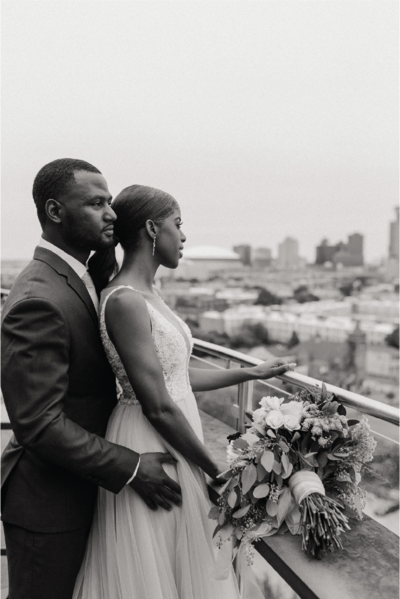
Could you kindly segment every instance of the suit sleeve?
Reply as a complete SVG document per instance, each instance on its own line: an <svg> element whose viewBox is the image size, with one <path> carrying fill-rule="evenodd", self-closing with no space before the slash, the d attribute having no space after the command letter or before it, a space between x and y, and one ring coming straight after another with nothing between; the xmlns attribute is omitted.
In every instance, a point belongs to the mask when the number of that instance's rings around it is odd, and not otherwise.
<svg viewBox="0 0 400 599"><path fill-rule="evenodd" d="M62 314L56 305L44 299L24 299L13 306L4 319L2 326L2 389L5 403L16 439L25 449L50 462L67 469L84 478L115 493L120 491L132 475L139 459L138 454L124 447L115 444L87 431L68 418L63 410L68 387L69 347L69 331Z"/></svg>

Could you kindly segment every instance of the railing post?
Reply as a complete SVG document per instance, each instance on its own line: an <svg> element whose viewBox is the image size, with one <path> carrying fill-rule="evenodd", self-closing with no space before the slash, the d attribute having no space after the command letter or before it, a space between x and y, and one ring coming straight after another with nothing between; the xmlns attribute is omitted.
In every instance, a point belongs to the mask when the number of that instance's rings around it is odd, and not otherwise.
<svg viewBox="0 0 400 599"><path fill-rule="evenodd" d="M249 381L244 383L240 383L238 386L238 421L237 430L242 433L245 432L245 411L252 411L253 384L253 381ZM245 366L241 366L242 368Z"/></svg>

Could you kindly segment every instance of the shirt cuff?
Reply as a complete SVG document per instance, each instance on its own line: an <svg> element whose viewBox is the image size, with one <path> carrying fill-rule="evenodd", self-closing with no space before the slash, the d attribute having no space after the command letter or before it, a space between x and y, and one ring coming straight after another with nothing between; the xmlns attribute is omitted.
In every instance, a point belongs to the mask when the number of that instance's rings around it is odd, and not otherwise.
<svg viewBox="0 0 400 599"><path fill-rule="evenodd" d="M135 477L139 468L140 462L140 455L138 461L138 462L134 472L130 479L127 481L126 485L130 484L130 483Z"/></svg>

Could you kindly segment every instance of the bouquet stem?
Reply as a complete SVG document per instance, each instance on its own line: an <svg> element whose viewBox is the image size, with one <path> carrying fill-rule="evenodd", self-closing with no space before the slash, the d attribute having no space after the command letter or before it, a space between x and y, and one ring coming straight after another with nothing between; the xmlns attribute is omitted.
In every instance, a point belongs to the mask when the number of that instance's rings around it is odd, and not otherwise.
<svg viewBox="0 0 400 599"><path fill-rule="evenodd" d="M336 502L325 496L316 493L312 493L303 499L299 506L301 517L302 528L301 532L302 536L302 546L303 550L321 560L323 552L333 552L335 548L342 548L340 537L340 533L350 529L347 518L342 512Z"/></svg>

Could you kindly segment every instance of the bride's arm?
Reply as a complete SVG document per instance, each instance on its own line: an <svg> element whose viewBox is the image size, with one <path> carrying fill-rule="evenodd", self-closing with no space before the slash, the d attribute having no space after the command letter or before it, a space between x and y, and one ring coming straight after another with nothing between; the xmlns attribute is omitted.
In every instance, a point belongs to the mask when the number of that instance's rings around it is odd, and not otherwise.
<svg viewBox="0 0 400 599"><path fill-rule="evenodd" d="M210 477L215 478L220 471L217 465L206 448L197 437L182 412L171 399L165 386L163 372L155 348L151 334L149 314L144 300L139 294L127 289L122 289L111 296L106 305L105 317L108 334L120 357L135 393L142 406L143 413L162 437L182 454L203 469Z"/></svg>
<svg viewBox="0 0 400 599"><path fill-rule="evenodd" d="M275 358L256 366L252 366L248 368L239 368L232 370L207 370L200 368L189 368L189 378L193 391L210 391L224 387L228 387L249 381L253 381L257 379L269 379L280 374L283 374L289 370L293 370L296 364L289 364L280 358Z"/></svg>
<svg viewBox="0 0 400 599"><path fill-rule="evenodd" d="M276 358L267 361L257 366L230 370L215 370L192 368L189 369L189 378L193 391L205 391L217 389L230 386L257 379L268 379L284 373L294 368L297 364L291 363L289 364L280 358Z"/></svg>

